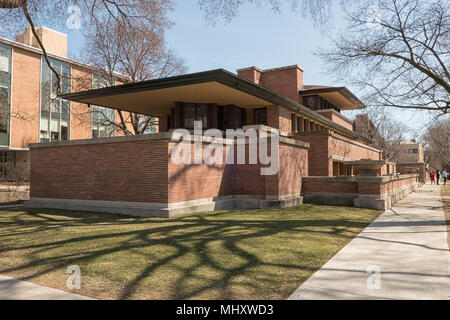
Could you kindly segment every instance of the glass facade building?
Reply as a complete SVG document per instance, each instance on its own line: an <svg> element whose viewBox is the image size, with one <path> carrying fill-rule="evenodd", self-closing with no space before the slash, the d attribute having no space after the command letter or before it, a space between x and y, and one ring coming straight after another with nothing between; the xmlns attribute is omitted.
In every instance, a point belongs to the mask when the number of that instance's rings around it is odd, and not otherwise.
<svg viewBox="0 0 450 320"><path fill-rule="evenodd" d="M58 80L55 74L49 67L43 56L41 59L41 100L40 123L40 142L68 140L70 139L70 102L57 97L58 93ZM51 65L59 74L61 78L61 93L70 93L71 89L71 68L70 64L51 58L50 59Z"/></svg>
<svg viewBox="0 0 450 320"><path fill-rule="evenodd" d="M10 146L10 139L9 135L10 131L10 121L11 99L11 77L12 61L11 63L12 50L11 46L6 45L0 43L0 146Z"/></svg>
<svg viewBox="0 0 450 320"><path fill-rule="evenodd" d="M110 137L114 136L115 130L115 109L107 108L99 106L92 106L92 138L99 138ZM94 73L92 76L92 89L97 89L109 86L109 81L104 76Z"/></svg>

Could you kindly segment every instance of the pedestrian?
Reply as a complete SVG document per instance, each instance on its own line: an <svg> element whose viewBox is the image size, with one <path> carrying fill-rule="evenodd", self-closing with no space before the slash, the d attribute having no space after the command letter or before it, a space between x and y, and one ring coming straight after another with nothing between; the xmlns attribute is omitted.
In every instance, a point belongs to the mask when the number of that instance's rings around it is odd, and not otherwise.
<svg viewBox="0 0 450 320"><path fill-rule="evenodd" d="M432 186L434 183L435 185L435 173L434 171L430 171L430 178Z"/></svg>
<svg viewBox="0 0 450 320"><path fill-rule="evenodd" d="M446 185L448 174L446 170L445 169L442 171L442 175L444 180L444 186Z"/></svg>
<svg viewBox="0 0 450 320"><path fill-rule="evenodd" d="M437 169L436 172L436 182L438 186L439 184L439 182L441 173L439 169Z"/></svg>

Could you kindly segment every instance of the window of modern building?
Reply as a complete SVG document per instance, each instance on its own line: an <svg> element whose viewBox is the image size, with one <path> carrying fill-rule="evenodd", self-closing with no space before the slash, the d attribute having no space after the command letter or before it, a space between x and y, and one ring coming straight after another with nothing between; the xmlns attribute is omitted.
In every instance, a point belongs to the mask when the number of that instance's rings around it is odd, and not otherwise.
<svg viewBox="0 0 450 320"><path fill-rule="evenodd" d="M267 125L267 108L255 108L257 109L253 109L253 121L255 125L261 124L262 125Z"/></svg>
<svg viewBox="0 0 450 320"><path fill-rule="evenodd" d="M110 137L114 136L116 127L115 124L115 111L114 109L98 106L92 106L92 138L101 138ZM105 87L112 85L108 77L95 73L92 76L92 89L97 89Z"/></svg>
<svg viewBox="0 0 450 320"><path fill-rule="evenodd" d="M11 61L12 51L11 47L0 43L0 146L9 146L9 130L11 99Z"/></svg>
<svg viewBox="0 0 450 320"><path fill-rule="evenodd" d="M42 56L41 63L42 68L41 75L41 102L40 125L40 141L47 141L70 140L70 102L57 97L58 93L58 78L50 68L44 58ZM57 71L60 76L61 82L61 93L70 93L71 89L71 68L70 64L51 58L50 57L51 66Z"/></svg>
<svg viewBox="0 0 450 320"><path fill-rule="evenodd" d="M305 106L311 109L316 110L317 108L316 100L316 96L314 95L312 96L307 96L303 97L303 102L304 106Z"/></svg>

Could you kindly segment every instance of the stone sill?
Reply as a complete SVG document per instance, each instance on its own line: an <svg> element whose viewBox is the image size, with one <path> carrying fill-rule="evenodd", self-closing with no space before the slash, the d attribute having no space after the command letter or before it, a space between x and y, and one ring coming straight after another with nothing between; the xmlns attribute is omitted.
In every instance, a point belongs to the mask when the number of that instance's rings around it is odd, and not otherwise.
<svg viewBox="0 0 450 320"><path fill-rule="evenodd" d="M406 179L411 178L415 178L419 176L418 174L404 174L400 175L392 176L393 175L385 176L349 176L327 177L323 176L323 177L319 176L309 177L303 177L302 182L326 182L330 183L335 182L345 182L352 183L363 182L380 183L384 183Z"/></svg>
<svg viewBox="0 0 450 320"><path fill-rule="evenodd" d="M176 142L178 141L172 140L172 130L168 132L165 132L141 135L136 135L91 139L84 139L63 141L32 143L28 144L30 149L42 148L61 147L87 145L102 144L121 143L157 140L164 140ZM284 132L280 132L280 143L294 146L302 148L310 148L310 144L306 142L296 140L284 136ZM214 139L211 137L206 137L202 136L201 142L210 143L215 143L228 145L239 144L239 141L224 138L218 139ZM253 126L243 126L244 131L247 129L252 129L259 130L263 129L269 132L279 131L271 127L260 125L255 125ZM193 141L196 139L188 139L187 141ZM192 134L193 134L193 130L189 130Z"/></svg>
<svg viewBox="0 0 450 320"><path fill-rule="evenodd" d="M349 124L353 126L353 121L348 118L342 114L333 109L321 109L319 110L313 110L315 111L320 114L320 113L331 112L335 115ZM334 120L329 119L332 121ZM352 130L353 132L353 129Z"/></svg>

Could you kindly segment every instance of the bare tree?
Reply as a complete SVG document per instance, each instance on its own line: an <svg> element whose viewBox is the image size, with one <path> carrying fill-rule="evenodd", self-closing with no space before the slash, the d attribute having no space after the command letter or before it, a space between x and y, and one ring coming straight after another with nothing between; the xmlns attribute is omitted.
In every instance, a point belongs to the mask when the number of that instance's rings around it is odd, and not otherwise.
<svg viewBox="0 0 450 320"><path fill-rule="evenodd" d="M57 92L61 93L61 84L64 76L52 67L47 52L36 31L35 25L43 24L60 29L66 27L68 17L70 12L76 13L76 18L88 42L88 54L84 55L89 58L87 62L105 69L108 78L106 82L111 85L115 79L114 72L122 72L121 82L132 82L174 74L178 74L184 70L180 59L171 51L165 48L164 40L165 32L172 24L167 14L172 8L172 0L66 0L56 1L34 0L0 0L0 18L2 22L0 33L4 36L9 36L17 33L29 25L34 36L37 40L49 67L55 75L57 80ZM118 128L125 134L137 134L145 132L155 122L155 118L129 113L123 113L118 111L120 122ZM84 79L84 87L90 89L91 79ZM110 120L116 126L116 120L106 117L101 117L106 121ZM78 83L78 87L83 88L80 84L83 79L72 79Z"/></svg>
<svg viewBox="0 0 450 320"><path fill-rule="evenodd" d="M117 22L109 17L102 21L97 20L94 28L92 28L85 34L86 38L85 54L84 59L103 69L105 73L99 75L103 77L101 87L114 84L118 80L122 83L129 83L175 75L184 73L185 69L182 60L175 55L173 51L166 47L162 33L155 28L144 25L137 29ZM144 134L156 122L156 118L149 116L117 110L119 118L118 122L105 114L100 115L107 123L126 135ZM102 109L95 111L102 113Z"/></svg>
<svg viewBox="0 0 450 320"><path fill-rule="evenodd" d="M352 81L367 92L365 99L369 106L392 107L406 109L427 110L439 115L447 114L450 109L450 74L448 69L450 57L450 2L441 0L365 0L360 3L354 11L347 12L348 28L334 42L334 48L330 50L322 50L318 53L328 65L328 71L341 78Z"/></svg>
<svg viewBox="0 0 450 320"><path fill-rule="evenodd" d="M387 159L394 162L398 162L401 151L401 144L406 138L407 129L405 125L395 120L385 112L376 108L369 108L368 114L358 115L362 118L354 120L356 124L355 131L361 134L371 141L369 145L382 151L384 159Z"/></svg>
<svg viewBox="0 0 450 320"><path fill-rule="evenodd" d="M443 119L432 124L428 127L425 133L422 137L422 141L424 146L424 150L425 162L430 164L431 167L439 169L445 169L450 170L450 118L446 118L448 119Z"/></svg>
<svg viewBox="0 0 450 320"><path fill-rule="evenodd" d="M35 26L44 23L48 26L58 28L66 25L66 21L68 16L69 8L75 8L76 18L80 19L79 24L83 25L83 29L88 29L96 26L96 21L100 21L107 17L113 19L116 23L136 30L143 26L148 28L152 28L155 33L163 34L166 29L171 24L167 16L167 12L172 9L172 0L61 0L57 1L37 0L0 0L0 20L2 24L2 28L0 28L0 34L4 36L9 36L12 34L16 34L27 26L30 26L33 34L37 40L48 65L57 78L58 82L58 93L61 93L61 76L51 65L46 50L37 34Z"/></svg>
<svg viewBox="0 0 450 320"><path fill-rule="evenodd" d="M331 7L334 0L199 0L198 2L206 20L210 24L215 25L219 19L228 22L229 22L237 16L242 5L247 3L256 5L257 6L268 6L272 12L279 14L283 12L283 4L287 4L290 10L294 12L300 12L304 18L309 17L313 20L315 26L325 26L332 16L332 12ZM348 2L348 0L339 0L342 5Z"/></svg>

